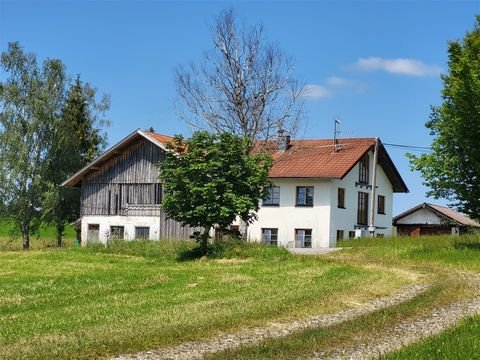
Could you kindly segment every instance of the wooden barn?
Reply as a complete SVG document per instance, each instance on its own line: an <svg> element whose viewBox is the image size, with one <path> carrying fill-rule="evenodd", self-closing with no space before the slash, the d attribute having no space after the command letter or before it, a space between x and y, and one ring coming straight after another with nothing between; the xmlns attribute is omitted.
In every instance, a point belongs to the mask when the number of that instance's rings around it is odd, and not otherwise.
<svg viewBox="0 0 480 360"><path fill-rule="evenodd" d="M81 207L80 212L81 218L77 222L80 229L81 240L82 244L89 242L106 242L110 239L151 239L174 238L188 238L193 231L187 227L183 227L177 222L166 218L165 214L161 207L163 189L159 179L158 163L164 160L166 150L165 144L173 138L166 136L140 130L136 130L79 171L74 174L61 185L81 188Z"/></svg>
<svg viewBox="0 0 480 360"><path fill-rule="evenodd" d="M447 207L426 203L424 203L404 212L393 218L393 224L397 230L397 235L402 236L412 236L435 235L446 234L457 235L468 232L475 229L480 229L480 224L466 216L455 211Z"/></svg>

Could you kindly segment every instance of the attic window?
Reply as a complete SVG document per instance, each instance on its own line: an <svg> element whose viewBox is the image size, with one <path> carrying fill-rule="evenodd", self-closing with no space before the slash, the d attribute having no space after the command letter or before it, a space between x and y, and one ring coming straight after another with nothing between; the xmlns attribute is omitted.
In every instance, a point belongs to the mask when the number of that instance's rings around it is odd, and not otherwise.
<svg viewBox="0 0 480 360"><path fill-rule="evenodd" d="M359 162L359 183L364 184L368 184L369 178L369 157L367 152L362 158Z"/></svg>

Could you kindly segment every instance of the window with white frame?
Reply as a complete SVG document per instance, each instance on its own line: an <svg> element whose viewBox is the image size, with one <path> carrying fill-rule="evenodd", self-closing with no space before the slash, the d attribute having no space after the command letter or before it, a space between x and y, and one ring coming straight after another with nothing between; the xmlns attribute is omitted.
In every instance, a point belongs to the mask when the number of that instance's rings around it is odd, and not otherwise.
<svg viewBox="0 0 480 360"><path fill-rule="evenodd" d="M268 190L268 194L266 198L263 200L262 205L265 206L278 206L280 202L280 187L278 186L270 186Z"/></svg>
<svg viewBox="0 0 480 360"><path fill-rule="evenodd" d="M306 248L311 248L312 246L312 229L295 229L295 247Z"/></svg>
<svg viewBox="0 0 480 360"><path fill-rule="evenodd" d="M277 246L278 244L278 228L262 228L262 240L265 244Z"/></svg>

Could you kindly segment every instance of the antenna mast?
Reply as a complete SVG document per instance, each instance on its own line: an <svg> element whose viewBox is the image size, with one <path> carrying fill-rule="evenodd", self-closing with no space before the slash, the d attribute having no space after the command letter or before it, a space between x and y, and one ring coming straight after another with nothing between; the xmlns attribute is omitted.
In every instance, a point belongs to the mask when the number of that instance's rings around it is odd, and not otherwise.
<svg viewBox="0 0 480 360"><path fill-rule="evenodd" d="M337 130L337 125L341 124L341 123L337 116L334 120L334 134L333 141L334 153L338 152L338 148L337 135L339 134L339 130Z"/></svg>

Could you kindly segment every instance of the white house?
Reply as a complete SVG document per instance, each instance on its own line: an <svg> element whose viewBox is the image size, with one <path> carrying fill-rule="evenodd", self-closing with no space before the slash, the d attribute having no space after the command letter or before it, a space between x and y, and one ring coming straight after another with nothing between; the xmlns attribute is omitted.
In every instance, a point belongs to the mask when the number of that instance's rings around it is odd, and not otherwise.
<svg viewBox="0 0 480 360"><path fill-rule="evenodd" d="M263 201L258 214L258 221L247 227L247 235L249 239L287 247L334 247L339 239L352 238L361 235L390 236L392 231L392 211L393 193L409 191L380 140L373 138L357 138L333 140L291 140L287 135L267 146L275 161L270 173L270 178L273 184L269 198Z"/></svg>
<svg viewBox="0 0 480 360"><path fill-rule="evenodd" d="M270 198L262 201L257 221L245 229L248 239L288 247L333 247L338 239L352 237L369 230L377 236L391 235L393 192L409 192L380 140L372 138L360 138L333 140L290 140L289 136L282 136L276 141L259 144L271 153L275 161L270 173L272 185ZM157 163L164 159L167 142L171 141L171 137L140 130L136 130L64 182L64 186L81 188L81 216L80 223L82 243L104 241L112 238L141 239L186 238L193 231L166 217L161 207L162 197L162 185L159 181Z"/></svg>

